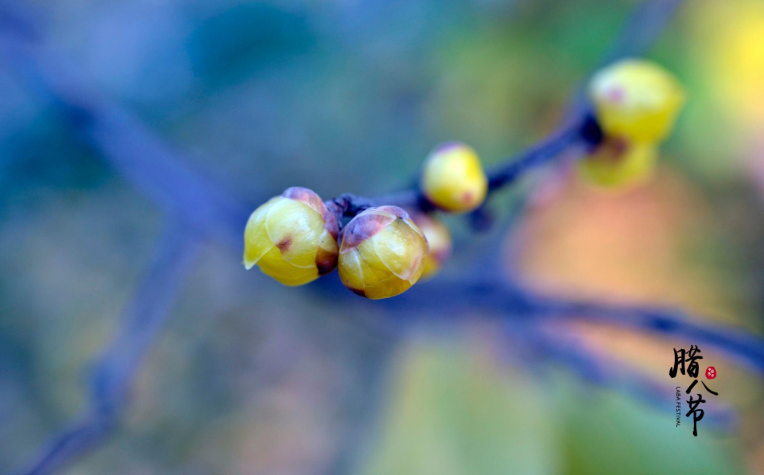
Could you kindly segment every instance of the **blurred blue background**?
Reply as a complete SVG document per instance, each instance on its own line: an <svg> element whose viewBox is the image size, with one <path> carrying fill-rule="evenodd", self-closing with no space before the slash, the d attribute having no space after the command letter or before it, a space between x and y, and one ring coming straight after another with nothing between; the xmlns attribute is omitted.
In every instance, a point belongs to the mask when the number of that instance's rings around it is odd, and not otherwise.
<svg viewBox="0 0 764 475"><path fill-rule="evenodd" d="M239 255L205 244L175 305L167 327L147 356L122 424L103 444L68 469L76 474L289 474L330 473L339 456L359 474L650 473L761 473L764 469L762 379L710 350L703 354L719 369L718 391L739 417L733 429L700 424L700 437L690 436L691 420L674 428L673 383L665 374L678 342L578 324L565 329L605 358L666 385L665 413L626 393L594 388L555 364L541 371L521 356L506 356L519 343L492 324L468 317L461 325L419 329L413 338L394 343L378 326L388 318L385 307L322 296L319 284L289 289L241 266ZM29 1L51 52L73 65L94 95L120 104L181 154L188 166L253 205L290 186L307 186L326 199L347 192L373 196L409 185L428 152L439 142L458 139L474 146L489 167L544 136L559 122L571 97L606 51L635 2L527 0L325 0L303 1L103 0ZM764 304L764 165L764 5L761 1L687 1L649 56L677 74L688 89L688 105L664 151L658 176L648 186L620 195L596 193L563 169L539 190L515 231L494 254L527 284L550 292L675 305L761 335ZM7 61L0 65L0 370L0 474L22 466L83 408L92 362L115 337L121 315L151 259L164 220L160 209L81 140L48 97L38 95ZM455 257L443 276L459 276L478 246L463 221L449 218L456 240ZM514 198L510 191L497 199L499 210Z"/></svg>

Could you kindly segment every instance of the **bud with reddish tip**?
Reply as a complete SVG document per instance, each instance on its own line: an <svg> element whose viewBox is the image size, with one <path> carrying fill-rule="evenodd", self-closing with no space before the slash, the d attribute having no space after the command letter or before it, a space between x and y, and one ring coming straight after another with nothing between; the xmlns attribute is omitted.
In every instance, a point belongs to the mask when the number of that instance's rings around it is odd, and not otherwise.
<svg viewBox="0 0 764 475"><path fill-rule="evenodd" d="M441 221L425 213L411 213L412 220L420 229L424 235L428 243L429 249L428 255L425 259L425 267L422 275L422 279L431 277L438 272L445 261L450 257L452 249L452 242L450 233L448 227Z"/></svg>
<svg viewBox="0 0 764 475"><path fill-rule="evenodd" d="M337 266L338 250L337 240L339 229L337 220L316 193L306 188L293 187L288 189L282 195L273 198L256 209L249 218L244 233L244 265L248 269L258 264L261 271L286 285L293 286L305 284L331 271Z"/></svg>
<svg viewBox="0 0 764 475"><path fill-rule="evenodd" d="M423 192L430 201L441 209L452 212L465 212L473 210L482 204L487 194L488 181L479 158L475 151L470 147L462 143L452 142L437 147L430 155L425 162L420 185Z"/></svg>
<svg viewBox="0 0 764 475"><path fill-rule="evenodd" d="M404 210L395 206L383 206L365 210L352 219L343 230L339 254L339 275L344 285L359 295L372 299L388 298L403 293L419 280L424 269L428 248L426 239L421 231Z"/></svg>
<svg viewBox="0 0 764 475"><path fill-rule="evenodd" d="M589 89L590 96L595 106L598 122L606 135L619 136L640 142L656 142L665 139L671 130L685 99L684 91L678 79L668 71L653 62L641 59L625 59L603 69L593 77Z"/></svg>

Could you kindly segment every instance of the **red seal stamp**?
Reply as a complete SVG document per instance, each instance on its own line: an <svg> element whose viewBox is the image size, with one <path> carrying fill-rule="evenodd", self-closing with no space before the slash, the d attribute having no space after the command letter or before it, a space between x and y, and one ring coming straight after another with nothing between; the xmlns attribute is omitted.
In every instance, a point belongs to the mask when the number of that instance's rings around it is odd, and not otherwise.
<svg viewBox="0 0 764 475"><path fill-rule="evenodd" d="M707 379L711 380L717 377L717 373L714 366L709 366L706 370L705 374Z"/></svg>

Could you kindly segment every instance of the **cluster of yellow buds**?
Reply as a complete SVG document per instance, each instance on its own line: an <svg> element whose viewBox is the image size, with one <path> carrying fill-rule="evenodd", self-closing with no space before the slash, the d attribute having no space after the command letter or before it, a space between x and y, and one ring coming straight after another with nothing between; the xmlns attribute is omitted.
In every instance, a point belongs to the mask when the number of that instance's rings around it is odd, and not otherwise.
<svg viewBox="0 0 764 475"><path fill-rule="evenodd" d="M650 177L656 164L659 144L669 135L684 101L684 90L676 77L655 63L639 59L626 59L607 67L594 76L590 84L589 93L594 106L597 120L604 134L604 140L591 154L580 161L578 166L580 174L595 184L606 187L622 187L642 183Z"/></svg>
<svg viewBox="0 0 764 475"><path fill-rule="evenodd" d="M339 216L334 214L314 191L294 186L257 208L250 216L244 232L244 266L249 269L256 265L265 273L283 284L293 286L305 284L337 268L343 284L357 294L370 299L389 298L406 291L422 277L433 276L451 254L451 238L447 227L435 218L420 211L409 213L396 206L371 207L357 214L340 230ZM477 154L468 146L458 143L449 143L436 148L425 161L421 183L422 192L435 207L448 212L467 212L480 206L486 197L488 181Z"/></svg>
<svg viewBox="0 0 764 475"><path fill-rule="evenodd" d="M396 206L370 207L356 214L340 232L340 219L350 208L342 208L336 201L327 206L315 192L305 188L293 187L257 208L248 219L244 234L244 265L248 270L257 264L263 272L284 284L292 286L305 284L338 268L342 283L355 293L370 299L388 298L405 292L422 277L434 275L451 253L451 238L447 227L428 214L417 211L411 214ZM604 69L593 78L589 91L604 138L590 154L578 163L581 174L597 185L615 187L638 183L650 175L657 160L657 146L669 134L684 100L684 93L677 79L659 66L647 61L630 59L621 61ZM434 208L451 213L462 213L474 210L483 204L488 191L488 180L477 154L470 146L452 141L435 148L424 162L420 183L421 193Z"/></svg>

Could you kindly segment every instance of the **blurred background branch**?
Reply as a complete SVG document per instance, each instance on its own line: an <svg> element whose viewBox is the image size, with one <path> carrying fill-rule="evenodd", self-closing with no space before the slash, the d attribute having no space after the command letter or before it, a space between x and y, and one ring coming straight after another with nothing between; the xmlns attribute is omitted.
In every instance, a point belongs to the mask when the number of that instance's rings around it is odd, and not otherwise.
<svg viewBox="0 0 764 475"><path fill-rule="evenodd" d="M384 301L380 303L394 310L395 320L405 327L427 308L437 308L440 302L448 301L451 305L448 309L436 314L437 321L443 322L448 315L457 320L469 309L479 309L501 320L516 320L541 324L551 321L575 321L588 322L635 331L643 332L659 337L678 341L710 346L746 365L764 376L764 339L752 335L742 330L704 322L703 318L691 317L681 311L648 305L629 305L582 299L568 299L540 294L511 282L487 282L483 280L468 281L460 279L453 281L443 281L425 285L417 292L406 293L397 298Z"/></svg>
<svg viewBox="0 0 764 475"><path fill-rule="evenodd" d="M170 218L168 226L160 240L154 261L138 286L122 317L122 325L112 343L95 363L90 381L90 403L80 418L53 438L29 467L21 473L40 475L50 473L75 459L84 452L97 444L115 425L128 401L130 389L142 362L170 314L175 298L194 259L196 243L184 227Z"/></svg>
<svg viewBox="0 0 764 475"><path fill-rule="evenodd" d="M157 205L176 216L187 227L187 231L214 238L237 250L240 246L242 225L246 220L251 206L236 198L198 173L192 171L178 153L124 109L102 97L94 86L78 72L78 68L53 53L34 17L34 10L15 0L5 0L0 6L0 51L6 62L21 79L38 94L50 100L78 136L99 152L100 156L139 190L155 201Z"/></svg>
<svg viewBox="0 0 764 475"><path fill-rule="evenodd" d="M514 336L508 344L519 342L530 356L526 358L534 368L540 371L548 371L551 362L562 365L583 381L595 387L611 389L624 394L629 394L653 407L657 411L674 414L674 408L665 404L666 394L670 394L674 389L671 384L661 383L654 377L642 373L632 364L610 358L605 354L593 350L587 342L580 338L565 334L570 328L560 329L550 325L530 325L526 323L514 324L510 321L507 326L507 332ZM736 416L734 408L727 404L711 401L711 406L708 411L710 419L717 429L729 432L736 428Z"/></svg>

